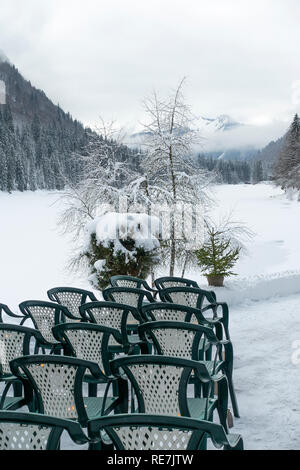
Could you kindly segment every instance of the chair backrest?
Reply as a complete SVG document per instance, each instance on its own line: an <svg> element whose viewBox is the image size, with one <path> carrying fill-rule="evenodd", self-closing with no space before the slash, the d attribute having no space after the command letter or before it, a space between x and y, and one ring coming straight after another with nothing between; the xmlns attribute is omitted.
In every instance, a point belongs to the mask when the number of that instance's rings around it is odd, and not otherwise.
<svg viewBox="0 0 300 470"><path fill-rule="evenodd" d="M137 309L140 313L144 300L150 303L156 302L150 292L142 289L131 288L119 287L112 287L114 288L109 288L102 291L103 298L107 301L114 302L121 304L130 306Z"/></svg>
<svg viewBox="0 0 300 470"><path fill-rule="evenodd" d="M211 291L206 291L198 288L188 287L173 287L164 289L159 292L160 297L163 302L168 302L191 307L197 309L201 309L205 300L210 303L214 303L216 300L215 292Z"/></svg>
<svg viewBox="0 0 300 470"><path fill-rule="evenodd" d="M204 382L210 382L210 377L204 363L179 358L150 355L142 355L140 356L129 356L116 359L111 362L111 369L114 374L118 375L123 372L127 375L134 389L137 398L138 406L138 412L143 413L157 414L175 416L190 416L187 401L187 387L192 371Z"/></svg>
<svg viewBox="0 0 300 470"><path fill-rule="evenodd" d="M11 368L13 373L23 381L25 376L34 390L37 404L37 411L48 416L52 416L65 419L73 419L78 420L84 427L88 419L83 399L82 390L83 378L87 370L96 378L102 377L102 373L97 364L72 357L62 356L34 355L21 358L11 361Z"/></svg>
<svg viewBox="0 0 300 470"><path fill-rule="evenodd" d="M197 321L200 314L202 320L201 312L199 310L191 308L191 307L164 302L158 302L142 306L141 311L142 311L143 319L146 321L177 321L184 322Z"/></svg>
<svg viewBox="0 0 300 470"><path fill-rule="evenodd" d="M89 291L81 289L70 287L57 287L47 291L47 294L50 300L66 307L69 311L73 319L80 319L80 314L79 310L80 306L88 302L93 302L98 300L93 293Z"/></svg>
<svg viewBox="0 0 300 470"><path fill-rule="evenodd" d="M218 340L211 328L206 327L183 322L161 321L145 323L139 326L138 330L141 337L146 342L149 338L152 341L158 354L171 357L178 357L197 361L199 358L200 340L204 340L202 348L204 348L206 344L218 344Z"/></svg>
<svg viewBox="0 0 300 470"><path fill-rule="evenodd" d="M33 323L35 328L40 332L45 343L51 345L59 344L52 334L52 327L57 324L65 322L67 317L69 317L69 313L67 308L58 304L50 302L38 301L25 301L20 304L19 307L22 313L27 316L31 319Z"/></svg>
<svg viewBox="0 0 300 470"><path fill-rule="evenodd" d="M162 277L157 279L153 282L158 290L161 290L172 287L190 287L199 288L197 282L189 279L177 277Z"/></svg>
<svg viewBox="0 0 300 470"><path fill-rule="evenodd" d="M243 441L240 435L236 435L234 439L229 440L224 428L220 425L212 422L196 420L191 418L155 415L147 414L124 414L122 415L109 416L90 421L88 427L90 437L94 439L99 438L101 431L105 431L108 435L115 446L116 450L121 450L142 451L146 450L155 451L187 451L198 450L204 435L208 434L216 447L234 450L243 450Z"/></svg>
<svg viewBox="0 0 300 470"><path fill-rule="evenodd" d="M118 331L121 336L121 343L125 348L129 345L127 330L127 324L131 323L142 323L142 318L136 308L114 302L93 302L80 306L80 313L83 321L92 323L112 328ZM109 345L115 345L120 344L120 342L114 338L112 336L109 341Z"/></svg>
<svg viewBox="0 0 300 470"><path fill-rule="evenodd" d="M63 431L67 431L72 440L78 444L85 444L88 440L84 434L79 423L69 420L65 420L33 413L23 413L7 411L6 412L0 411L0 450L57 450L59 445L60 439Z"/></svg>
<svg viewBox="0 0 300 470"><path fill-rule="evenodd" d="M10 361L17 358L30 354L30 341L33 337L39 340L40 336L38 331L33 329L21 326L15 325L4 324L0 324L0 376L11 375Z"/></svg>
<svg viewBox="0 0 300 470"><path fill-rule="evenodd" d="M58 325L53 328L53 335L59 341L67 345L68 351L70 351L73 356L83 360L97 363L104 379L111 374L109 364L108 347L110 338L113 337L118 341L118 344L122 344L122 339L118 330L104 326L88 323L67 323Z"/></svg>
<svg viewBox="0 0 300 470"><path fill-rule="evenodd" d="M115 276L110 277L110 283L112 287L125 287L141 289L143 288L147 290L151 290L151 289L147 282L143 279L131 276L119 275Z"/></svg>
<svg viewBox="0 0 300 470"><path fill-rule="evenodd" d="M17 315L12 312L9 307L5 304L0 303L0 323L2 323L4 322L3 318L3 314L5 314L9 317L16 319L24 319L24 316L22 315Z"/></svg>

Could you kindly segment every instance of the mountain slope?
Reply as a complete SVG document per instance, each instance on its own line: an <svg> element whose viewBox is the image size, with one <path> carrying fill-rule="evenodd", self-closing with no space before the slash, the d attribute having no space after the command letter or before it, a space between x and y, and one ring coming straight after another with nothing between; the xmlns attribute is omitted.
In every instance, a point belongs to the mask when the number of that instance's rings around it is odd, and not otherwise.
<svg viewBox="0 0 300 470"><path fill-rule="evenodd" d="M0 79L5 83L6 93L6 104L0 105L0 172L1 176L0 183L0 190L7 191L32 189L61 189L64 185L66 179L74 179L78 171L78 167L71 158L72 152L79 149L86 143L87 133L82 124L72 118L69 113L65 113L60 107L53 104L43 91L37 89L28 81L24 79L15 66L10 63L2 52L0 58Z"/></svg>

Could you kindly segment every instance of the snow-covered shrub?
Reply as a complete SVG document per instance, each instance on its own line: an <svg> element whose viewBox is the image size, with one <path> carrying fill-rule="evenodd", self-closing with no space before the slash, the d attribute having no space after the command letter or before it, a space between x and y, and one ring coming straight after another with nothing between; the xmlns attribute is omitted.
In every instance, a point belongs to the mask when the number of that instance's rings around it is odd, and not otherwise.
<svg viewBox="0 0 300 470"><path fill-rule="evenodd" d="M159 255L160 243L158 239L159 233L159 219L155 217L151 217L145 214L123 213L110 212L96 219L87 226L87 240L82 255L87 258L90 272L89 280L95 289L102 289L108 286L110 277L116 275L129 275L145 279L150 273L151 267L159 262Z"/></svg>

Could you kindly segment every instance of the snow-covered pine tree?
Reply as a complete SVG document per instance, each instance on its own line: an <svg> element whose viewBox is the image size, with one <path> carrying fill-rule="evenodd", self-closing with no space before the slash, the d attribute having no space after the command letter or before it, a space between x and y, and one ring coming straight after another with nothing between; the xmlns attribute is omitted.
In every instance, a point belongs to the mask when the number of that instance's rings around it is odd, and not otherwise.
<svg viewBox="0 0 300 470"><path fill-rule="evenodd" d="M298 114L296 114L290 127L285 137L277 160L274 166L274 179L276 184L282 187L285 191L292 189L300 190L300 120Z"/></svg>
<svg viewBox="0 0 300 470"><path fill-rule="evenodd" d="M255 184L259 183L259 182L263 181L264 177L263 165L262 164L261 160L258 160L254 162L252 170L252 183Z"/></svg>

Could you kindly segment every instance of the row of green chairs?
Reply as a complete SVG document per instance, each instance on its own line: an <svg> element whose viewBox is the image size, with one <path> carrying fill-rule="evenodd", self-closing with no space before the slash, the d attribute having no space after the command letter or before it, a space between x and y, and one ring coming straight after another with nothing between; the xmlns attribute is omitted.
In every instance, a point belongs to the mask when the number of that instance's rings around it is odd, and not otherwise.
<svg viewBox="0 0 300 470"><path fill-rule="evenodd" d="M182 450L191 451L199 449L205 435L209 436L216 448L222 448L226 450L243 450L243 441L240 435L227 435L221 427L213 423L184 418L137 414L122 414L115 416L109 416L88 422L88 438L83 432L81 427L77 422L33 413L0 412L0 450L56 450L60 448L60 443L63 431L67 432L74 443L81 445L92 442L99 442L104 433L116 450L124 450L177 451Z"/></svg>
<svg viewBox="0 0 300 470"><path fill-rule="evenodd" d="M204 317L203 312L212 306L202 307L204 296L211 295L209 300L214 301L213 293L198 290L194 287L171 287L161 290L160 294L165 303L161 304L155 302L150 292L139 289L127 287L115 287L102 292L106 301L105 305L99 305L92 310L103 318L96 321L107 326L117 326L122 336L122 340L116 341L110 346L111 353L116 353L137 351L137 347L144 347L137 335L128 335L128 325L132 320L132 325L136 330L138 325L144 321L160 319L167 320L187 320L181 317L186 316L186 312L181 312L182 307L174 306L167 308L166 302L179 302L183 304L194 305L198 313L196 317L198 323L214 327L218 338L222 338L222 325L226 326L225 331L227 339L229 337L228 326L228 310L223 303L223 313L227 314L220 319L215 317L211 319ZM20 304L20 309L24 317L31 319L34 325L43 335L44 342L37 343L35 354L41 346L43 354L49 348L51 353L58 353L61 349L61 344L52 336L52 326L61 322L73 320L92 321L91 316L92 308L84 308L87 300L96 299L91 292L80 289L68 288L58 288L48 291L49 298L58 301L61 305L44 302L31 301ZM232 380L233 362L233 354L231 342L227 347L227 373L234 414L237 418L239 414ZM165 282L171 282L169 278L161 278L160 288L165 287ZM127 315L123 315L125 304L131 308ZM129 283L128 276L118 276L118 283L122 277ZM149 317L150 311L155 312L154 318ZM195 281L179 280L183 283L191 283ZM123 303L118 309L116 303ZM179 284L176 277L174 283ZM87 311L90 318L86 318ZM154 309L150 306L155 303ZM115 284L116 279L110 283ZM122 317L122 325L119 324Z"/></svg>
<svg viewBox="0 0 300 470"><path fill-rule="evenodd" d="M159 410L171 415L178 413L183 416L190 416L191 404L194 400L193 408L196 412L196 417L201 420L205 418L212 419L213 410L220 406L217 400L209 398L188 399L185 392L189 381L189 376L192 372L197 373L197 379L206 382L213 382L202 363L175 358L168 358L161 356L140 356L120 358L111 362L110 366L106 363L100 364L102 358L108 357L104 353L109 341L108 336L114 332L104 327L76 323L72 324L58 325L54 328L54 334L61 338L69 338L65 345L70 349L71 344L76 355L85 357L94 353L93 362L82 359L63 356L29 356L15 359L10 362L12 371L25 385L30 383L34 392L36 409L39 413L54 416L65 419L76 419L82 427L86 427L88 423L111 411L119 406L126 410L126 382L122 376L125 370L133 384L138 400L138 412L154 413L158 414ZM118 380L122 386L119 390L119 398L108 398L105 393L105 398L83 399L81 392L83 378L87 370L96 380L106 374L109 367L114 371L112 380ZM168 390L172 389L168 397L164 396L163 404L160 400L163 380ZM92 347L92 338L96 346L100 346L99 337L102 333L101 349L102 353L95 357L98 348ZM212 378L222 385L222 376ZM146 376L146 382L141 383L140 379ZM136 373L132 381L134 368ZM98 336L97 341L94 334Z"/></svg>
<svg viewBox="0 0 300 470"><path fill-rule="evenodd" d="M101 408L101 416L117 408L126 410L126 396L128 400L124 377L124 370L135 391L137 408L130 410L140 412L147 410L146 420L150 416L151 406L157 406L156 382L151 383L156 393L149 394L150 383L140 383L141 377L145 377L145 368L152 373L166 375L167 384L170 379L178 380L179 360L187 361L182 366L184 379L180 378L181 387L180 402L177 410L173 403L173 412L189 416L197 411L199 420L212 419L213 410L218 409L220 420L226 430L225 412L227 408L226 396L229 361L222 360L221 348L227 348L225 359L230 357L230 341L220 341L209 328L204 328L204 317L200 318L202 310L171 304L154 302L152 295L145 291L141 293L139 288L119 287L113 292L109 291L109 295L130 295L129 305L117 303L115 298L106 298L106 302L97 302L87 291L77 290L76 294L75 305L65 305L60 309L50 304L40 305L28 302L19 305L24 317L31 318L36 328L42 329L40 324L44 324L44 335L49 329L49 316L55 326L48 337L49 346L54 337L56 347L49 350L55 353L61 349L69 355L98 365L98 371L89 369L89 374L83 373L82 379L94 384L107 383ZM210 344L218 345L214 360L203 361L203 338L205 332L210 338ZM143 354L149 349L149 343L159 356L148 355L129 356L111 361L113 351L131 354L136 353L138 347ZM48 356L31 357L30 366L38 363L38 377L45 377L44 369L49 360ZM97 414L91 419L87 412L88 406L78 393L76 404L83 404L86 412L80 415L80 422L85 425L89 421L93 422L98 418ZM191 382L191 376L195 385L200 385L194 399L187 399L187 393L182 393L185 385ZM31 374L25 380L26 368L20 358L23 369L19 366L14 370L17 359L11 363L16 375L28 385ZM172 345L172 338L178 337L179 331L189 343L180 351ZM107 396L109 386L117 382L117 396L111 399L116 403L115 408ZM35 407L44 413L43 400L32 382L35 393ZM137 324L138 335L129 335L127 326L130 320ZM213 398L212 385L219 382L219 393L217 399ZM49 299L63 304L63 299L55 298L53 290L48 292ZM164 320L173 316L176 323L168 321L157 322L157 315ZM67 357L63 355L58 362L59 371ZM50 369L53 369L57 355L50 358ZM200 325L185 324L195 318ZM79 318L83 323L65 323ZM101 353L96 349L100 345L99 338L102 334ZM181 315L184 322L180 324L177 317ZM171 372L175 368L178 374L173 377ZM166 409L167 402L161 404L161 409ZM137 376L133 377L131 368L135 369ZM101 322L103 327L90 324ZM41 337L34 339L42 345ZM117 362L125 361L126 365L121 365ZM69 296L74 289L69 288ZM46 389L50 385L47 378ZM144 399L148 390L148 400ZM96 407L99 415L99 402ZM113 324L118 328L109 328ZM70 408L74 412L75 404ZM184 345L183 341L176 346ZM155 409L156 416L160 411ZM146 297L148 305L143 301ZM204 396L200 396L203 388ZM98 398L94 396L95 404Z"/></svg>

